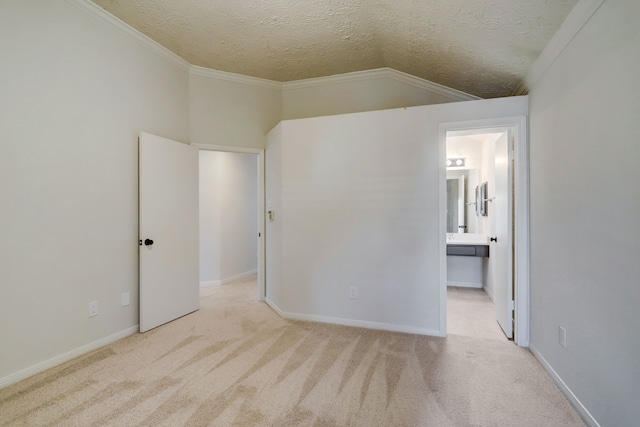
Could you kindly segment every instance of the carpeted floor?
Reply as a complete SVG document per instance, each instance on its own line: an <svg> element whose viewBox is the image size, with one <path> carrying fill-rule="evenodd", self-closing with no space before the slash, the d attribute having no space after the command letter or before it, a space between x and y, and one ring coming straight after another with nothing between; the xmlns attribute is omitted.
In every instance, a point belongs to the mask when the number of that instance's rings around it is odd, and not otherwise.
<svg viewBox="0 0 640 427"><path fill-rule="evenodd" d="M583 426L582 421L531 354L509 342L450 335L447 339L284 320L263 303L256 302L256 285L253 279L202 290L201 310L144 334L137 334L51 369L0 391L0 425L57 426L338 426Z"/></svg>

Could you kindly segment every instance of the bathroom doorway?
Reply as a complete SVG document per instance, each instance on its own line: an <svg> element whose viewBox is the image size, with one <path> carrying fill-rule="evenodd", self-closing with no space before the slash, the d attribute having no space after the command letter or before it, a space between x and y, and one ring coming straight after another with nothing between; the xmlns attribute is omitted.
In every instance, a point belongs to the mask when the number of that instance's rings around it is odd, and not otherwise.
<svg viewBox="0 0 640 427"><path fill-rule="evenodd" d="M441 196L441 217L443 265L442 284L444 317L447 333L495 339L514 339L518 345L528 346L528 244L526 206L526 145L525 118L441 125L442 171Z"/></svg>
<svg viewBox="0 0 640 427"><path fill-rule="evenodd" d="M512 319L496 311L496 298L500 301L511 297L514 292L507 292L509 254L506 250L507 228L512 222L508 217L509 211L506 203L508 188L507 142L512 131L506 127L493 129L447 132L446 139L447 237L447 316L448 333L483 338L505 340L513 338ZM498 289L505 295L496 295Z"/></svg>

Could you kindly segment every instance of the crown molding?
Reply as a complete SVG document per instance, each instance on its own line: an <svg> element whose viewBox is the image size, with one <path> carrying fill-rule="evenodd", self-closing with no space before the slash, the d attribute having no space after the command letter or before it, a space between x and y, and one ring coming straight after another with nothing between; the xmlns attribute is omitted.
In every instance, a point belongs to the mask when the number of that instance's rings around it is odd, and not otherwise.
<svg viewBox="0 0 640 427"><path fill-rule="evenodd" d="M423 79L414 76L391 68L386 67L376 69L346 73L331 76L291 81L282 83L282 90L292 90L322 86L357 81L363 81L382 78L387 78L401 82L423 90L429 91L446 97L456 101L476 100L481 98Z"/></svg>
<svg viewBox="0 0 640 427"><path fill-rule="evenodd" d="M192 75L211 78L260 87L282 90L283 84L280 82L233 73L201 67L199 66L191 65L189 72Z"/></svg>
<svg viewBox="0 0 640 427"><path fill-rule="evenodd" d="M430 81L390 68L386 68L389 78L408 84L417 88L433 92L457 101L480 100L482 98Z"/></svg>
<svg viewBox="0 0 640 427"><path fill-rule="evenodd" d="M381 78L389 78L413 86L417 88L435 93L455 101L461 101L481 99L475 96L404 73L391 68L383 68L342 74L331 76L293 81L284 83L196 66L191 64L166 48L124 22L89 0L64 0L69 4L92 16L110 24L119 29L138 43L192 75L213 78L226 81L272 89L285 90L322 86L332 84L356 81L362 81Z"/></svg>
<svg viewBox="0 0 640 427"><path fill-rule="evenodd" d="M555 60L569 44L606 0L580 0L574 7L558 30L551 39L540 55L535 61L527 75L513 93L513 95L526 95L531 87L540 79Z"/></svg>
<svg viewBox="0 0 640 427"><path fill-rule="evenodd" d="M193 75L218 79L243 84L279 90L289 90L322 86L334 84L383 78L388 78L405 84L446 97L454 101L464 101L482 99L473 95L444 86L388 67L370 70L360 71L330 76L292 81L283 83L271 80L258 78L191 65L190 63L124 22L89 0L64 0L69 4L94 17L112 25L120 30L138 43L161 57Z"/></svg>
<svg viewBox="0 0 640 427"><path fill-rule="evenodd" d="M92 16L110 24L122 31L139 44L148 49L159 56L184 70L189 70L190 66L188 62L153 40L124 22L89 0L64 0L69 4Z"/></svg>
<svg viewBox="0 0 640 427"><path fill-rule="evenodd" d="M378 68L380 69L365 70L315 78L304 79L285 82L283 84L283 90L292 90L304 88L309 88L323 86L333 84L350 82L355 81L361 81L380 78L387 77L387 68Z"/></svg>

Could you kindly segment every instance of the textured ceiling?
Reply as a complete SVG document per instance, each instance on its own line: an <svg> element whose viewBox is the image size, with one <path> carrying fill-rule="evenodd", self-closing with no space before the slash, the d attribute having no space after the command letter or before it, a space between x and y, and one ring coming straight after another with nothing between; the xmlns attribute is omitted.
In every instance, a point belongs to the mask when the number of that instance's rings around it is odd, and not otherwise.
<svg viewBox="0 0 640 427"><path fill-rule="evenodd" d="M93 0L100 6L194 65L282 82L388 67L484 98L511 95L527 73L531 66L578 0Z"/></svg>

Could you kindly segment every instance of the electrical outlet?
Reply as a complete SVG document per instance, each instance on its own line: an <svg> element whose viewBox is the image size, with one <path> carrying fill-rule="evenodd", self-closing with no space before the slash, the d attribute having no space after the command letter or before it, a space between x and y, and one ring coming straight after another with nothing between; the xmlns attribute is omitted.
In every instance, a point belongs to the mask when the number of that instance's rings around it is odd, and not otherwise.
<svg viewBox="0 0 640 427"><path fill-rule="evenodd" d="M130 303L130 293L128 292L123 292L121 298L121 306L128 306Z"/></svg>
<svg viewBox="0 0 640 427"><path fill-rule="evenodd" d="M349 290L349 298L353 299L357 299L358 297L358 291L357 287L350 287Z"/></svg>
<svg viewBox="0 0 640 427"><path fill-rule="evenodd" d="M560 326L558 331L559 335L559 343L565 350L567 345L566 340L566 330L564 327Z"/></svg>
<svg viewBox="0 0 640 427"><path fill-rule="evenodd" d="M97 316L98 314L98 302L96 301L94 301L89 303L89 307L88 314L89 317Z"/></svg>

